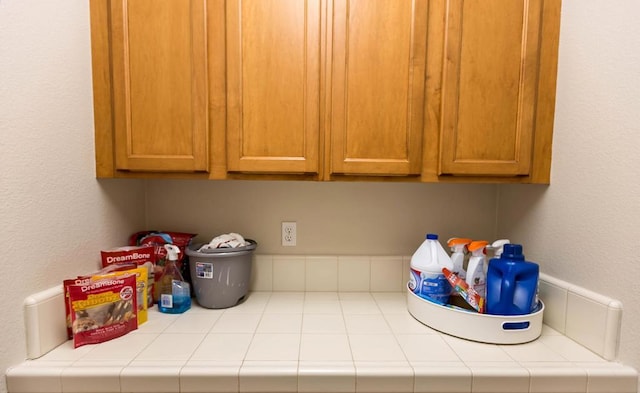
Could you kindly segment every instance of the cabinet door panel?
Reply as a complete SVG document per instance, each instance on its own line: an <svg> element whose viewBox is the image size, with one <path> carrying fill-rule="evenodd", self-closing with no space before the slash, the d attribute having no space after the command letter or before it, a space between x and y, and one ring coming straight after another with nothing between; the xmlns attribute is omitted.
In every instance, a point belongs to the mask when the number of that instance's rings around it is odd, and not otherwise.
<svg viewBox="0 0 640 393"><path fill-rule="evenodd" d="M122 0L111 2L111 12L113 87L116 168L122 170L145 171L206 171L208 167L208 145L205 0L186 1Z"/></svg>
<svg viewBox="0 0 640 393"><path fill-rule="evenodd" d="M473 175L529 175L531 165L538 81L541 5L541 0L489 0L475 1L451 0L446 18L443 74L440 174Z"/></svg>
<svg viewBox="0 0 640 393"><path fill-rule="evenodd" d="M228 84L227 163L228 171L288 173L317 173L319 169L319 112L321 16L319 0L234 0L227 3L227 78Z"/></svg>
<svg viewBox="0 0 640 393"><path fill-rule="evenodd" d="M375 1L369 0L337 0L333 2L332 57L331 152L331 173L399 175L420 174L423 127L427 1L415 0Z"/></svg>

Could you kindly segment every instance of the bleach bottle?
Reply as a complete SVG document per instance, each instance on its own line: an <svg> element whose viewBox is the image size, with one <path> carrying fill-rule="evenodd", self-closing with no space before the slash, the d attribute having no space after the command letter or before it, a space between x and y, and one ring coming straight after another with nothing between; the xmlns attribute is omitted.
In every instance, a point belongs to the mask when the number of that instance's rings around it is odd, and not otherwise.
<svg viewBox="0 0 640 393"><path fill-rule="evenodd" d="M453 269L453 265L450 257L438 240L438 235L434 234L427 234L425 240L414 253L411 259L410 270L409 289L422 298L444 304L448 303L451 290L451 286L442 272L442 268Z"/></svg>
<svg viewBox="0 0 640 393"><path fill-rule="evenodd" d="M487 314L502 315L522 315L529 314L535 311L538 305L538 294L539 265L533 262L526 261L522 251L522 246L518 244L505 244L500 258L494 258L490 261L487 276L487 287L486 308Z"/></svg>

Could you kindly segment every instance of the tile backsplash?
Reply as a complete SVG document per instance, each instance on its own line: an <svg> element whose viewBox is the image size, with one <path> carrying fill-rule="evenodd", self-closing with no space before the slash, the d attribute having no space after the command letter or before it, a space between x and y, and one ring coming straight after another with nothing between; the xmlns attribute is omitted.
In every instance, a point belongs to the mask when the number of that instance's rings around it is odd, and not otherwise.
<svg viewBox="0 0 640 393"><path fill-rule="evenodd" d="M354 297L359 292L403 292L409 277L410 256L375 256L277 255L257 254L253 256L251 290L271 292L317 292L319 297L324 292L354 293ZM616 360L618 352L622 314L622 304L618 301L541 273L540 278L540 297L545 304L544 323L607 360ZM30 296L25 301L25 320L27 340L27 358L32 359L40 357L66 340L66 327L62 286L57 286Z"/></svg>
<svg viewBox="0 0 640 393"><path fill-rule="evenodd" d="M302 256L280 255L255 255L253 261L251 291L268 291L343 292L396 292L403 291L408 279L410 256Z"/></svg>

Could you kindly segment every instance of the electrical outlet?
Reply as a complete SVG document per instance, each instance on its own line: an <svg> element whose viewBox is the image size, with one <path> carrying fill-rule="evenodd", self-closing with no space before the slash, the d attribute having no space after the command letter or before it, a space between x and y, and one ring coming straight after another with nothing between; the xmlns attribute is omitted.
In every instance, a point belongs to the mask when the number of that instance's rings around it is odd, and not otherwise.
<svg viewBox="0 0 640 393"><path fill-rule="evenodd" d="M282 246L296 246L296 240L297 236L296 229L296 222L282 222L281 239L282 237Z"/></svg>

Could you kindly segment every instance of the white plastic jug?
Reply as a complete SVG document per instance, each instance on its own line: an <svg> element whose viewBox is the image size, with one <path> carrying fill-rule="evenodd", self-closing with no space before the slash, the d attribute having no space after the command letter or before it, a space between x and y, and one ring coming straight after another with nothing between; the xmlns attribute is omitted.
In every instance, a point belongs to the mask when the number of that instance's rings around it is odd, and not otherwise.
<svg viewBox="0 0 640 393"><path fill-rule="evenodd" d="M415 252L411 258L410 271L409 289L419 296L429 300L444 304L448 303L449 298L451 291L451 287L446 278L442 272L442 268L453 269L453 265L450 257L438 240L438 235L434 234L427 234L425 240Z"/></svg>

